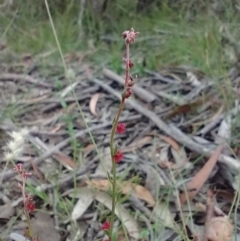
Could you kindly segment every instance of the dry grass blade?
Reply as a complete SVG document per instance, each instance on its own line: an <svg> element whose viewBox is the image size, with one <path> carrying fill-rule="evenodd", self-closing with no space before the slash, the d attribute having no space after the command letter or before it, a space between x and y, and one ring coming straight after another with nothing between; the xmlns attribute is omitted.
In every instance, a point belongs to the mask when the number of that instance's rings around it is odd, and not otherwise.
<svg viewBox="0 0 240 241"><path fill-rule="evenodd" d="M190 190L191 190L191 192L183 193L180 196L180 200L181 204L184 204L188 198L191 201L196 195L208 178L220 155L221 154L222 146L219 146L215 151L210 158L205 164L202 168L193 178L187 185L187 189Z"/></svg>

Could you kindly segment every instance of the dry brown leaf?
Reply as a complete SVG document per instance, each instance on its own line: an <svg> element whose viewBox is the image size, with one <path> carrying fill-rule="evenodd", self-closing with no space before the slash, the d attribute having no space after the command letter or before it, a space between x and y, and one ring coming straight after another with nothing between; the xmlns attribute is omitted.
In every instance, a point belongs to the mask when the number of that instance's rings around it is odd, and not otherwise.
<svg viewBox="0 0 240 241"><path fill-rule="evenodd" d="M149 206L151 207L155 205L155 201L152 195L145 187L128 182L124 182L122 183L117 183L118 186L123 194L127 195L131 193L135 194L139 199L143 200L148 203ZM86 180L86 183L90 186L102 191L108 191L111 186L111 184L108 179L102 179L100 180Z"/></svg>
<svg viewBox="0 0 240 241"><path fill-rule="evenodd" d="M151 207L153 207L155 205L155 201L153 197L149 191L144 187L140 185L137 185L132 183L124 182L121 188L123 194L130 194L131 192L135 194L139 199L146 201L149 205Z"/></svg>
<svg viewBox="0 0 240 241"><path fill-rule="evenodd" d="M93 144L89 144L85 147L84 147L83 151L84 155L85 153L93 150L94 149L94 145Z"/></svg>
<svg viewBox="0 0 240 241"><path fill-rule="evenodd" d="M222 146L219 146L213 153L212 155L202 168L193 178L187 185L187 189L192 191L185 193L185 192L180 195L180 198L181 204L184 204L188 198L191 201L196 195L208 178L211 172L217 161L222 149Z"/></svg>
<svg viewBox="0 0 240 241"><path fill-rule="evenodd" d="M170 145L177 151L179 151L180 148L178 144L175 140L170 137L165 136L161 135L158 136Z"/></svg>
<svg viewBox="0 0 240 241"><path fill-rule="evenodd" d="M97 93L95 94L91 97L91 99L89 105L90 110L93 115L96 116L97 116L96 109L97 102L99 98L100 94L101 93Z"/></svg>
<svg viewBox="0 0 240 241"><path fill-rule="evenodd" d="M92 203L94 200L94 193L88 188L82 188L79 192L78 198L79 198L72 211L71 218L74 221L78 220L84 213Z"/></svg>
<svg viewBox="0 0 240 241"><path fill-rule="evenodd" d="M61 163L61 164L67 168L69 168L73 170L75 167L76 169L76 165L70 157L60 152L56 153L52 156L57 160Z"/></svg>
<svg viewBox="0 0 240 241"><path fill-rule="evenodd" d="M138 140L133 142L125 148L122 149L123 154L124 153L131 152L139 148L140 148L151 141L152 139L152 137L150 136L146 136Z"/></svg>
<svg viewBox="0 0 240 241"><path fill-rule="evenodd" d="M55 128L50 131L51 134L52 132L52 134L57 132L62 126L62 124L57 124Z"/></svg>
<svg viewBox="0 0 240 241"><path fill-rule="evenodd" d="M208 222L205 223L205 234L204 234L206 238L205 240L210 241L231 241L232 239L233 226L230 222L227 216L223 216L225 217L215 217L211 218Z"/></svg>
<svg viewBox="0 0 240 241"><path fill-rule="evenodd" d="M105 191L109 190L109 189L111 185L108 179L100 179L98 180L86 180L86 183L90 186L95 188L99 190Z"/></svg>

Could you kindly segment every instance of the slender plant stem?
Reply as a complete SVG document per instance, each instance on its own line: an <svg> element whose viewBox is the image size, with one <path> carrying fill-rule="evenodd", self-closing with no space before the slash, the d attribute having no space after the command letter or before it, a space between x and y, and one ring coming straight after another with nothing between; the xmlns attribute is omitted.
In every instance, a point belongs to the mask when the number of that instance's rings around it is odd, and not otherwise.
<svg viewBox="0 0 240 241"><path fill-rule="evenodd" d="M32 231L31 226L31 222L29 214L27 207L27 205L25 201L26 200L26 196L25 191L26 183L24 179L23 178L22 194L24 206L24 210L27 220L28 228L28 232L29 238L32 238L33 239Z"/></svg>
<svg viewBox="0 0 240 241"><path fill-rule="evenodd" d="M124 85L125 89L128 83L129 77L129 61L130 57L128 56L130 56L129 45L130 44L126 43L126 57L125 61L126 67L125 66L126 71L125 82L125 87Z"/></svg>
<svg viewBox="0 0 240 241"><path fill-rule="evenodd" d="M116 163L114 159L115 151L114 142L114 138L116 130L124 105L126 97L123 94L122 99L119 108L118 112L114 120L113 125L111 132L110 141L110 146L112 162L112 170L113 174L112 185L112 206L110 224L110 238L114 237L113 236L113 228L115 212L116 202L117 204L116 195ZM129 79L129 61L130 63L129 56L129 45L130 44L126 43L126 53L125 62L126 66L125 68L126 72L124 90L126 96L127 87Z"/></svg>
<svg viewBox="0 0 240 241"><path fill-rule="evenodd" d="M125 98L123 98L120 104L118 112L114 121L113 126L111 131L110 144L111 155L112 161L112 169L113 173L112 186L112 206L110 224L110 237L112 237L113 233L114 216L115 212L116 200L116 163L114 159L114 148L114 138L118 122L124 106Z"/></svg>

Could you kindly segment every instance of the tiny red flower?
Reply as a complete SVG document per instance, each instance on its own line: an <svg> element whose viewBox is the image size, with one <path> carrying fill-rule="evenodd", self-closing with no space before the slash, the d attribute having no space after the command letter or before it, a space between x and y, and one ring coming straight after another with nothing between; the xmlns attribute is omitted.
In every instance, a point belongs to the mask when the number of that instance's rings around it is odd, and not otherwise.
<svg viewBox="0 0 240 241"><path fill-rule="evenodd" d="M131 88L128 88L126 92L125 98L129 98L132 94L133 92Z"/></svg>
<svg viewBox="0 0 240 241"><path fill-rule="evenodd" d="M133 76L129 76L129 80L127 82L127 87L129 87L129 88L133 87L135 83L133 78L131 77Z"/></svg>
<svg viewBox="0 0 240 241"><path fill-rule="evenodd" d="M30 195L26 195L24 202L26 208L29 213L34 211L35 209L35 204L33 202L33 197Z"/></svg>
<svg viewBox="0 0 240 241"><path fill-rule="evenodd" d="M122 152L118 150L117 152L113 157L114 161L117 163L119 163L123 158L123 156Z"/></svg>
<svg viewBox="0 0 240 241"><path fill-rule="evenodd" d="M106 221L106 222L103 223L101 227L101 230L110 230L110 223Z"/></svg>
<svg viewBox="0 0 240 241"><path fill-rule="evenodd" d="M34 211L35 209L35 204L31 202L27 203L26 206L27 210L29 213Z"/></svg>
<svg viewBox="0 0 240 241"><path fill-rule="evenodd" d="M130 60L129 61L129 67L130 69L134 67L134 63Z"/></svg>
<svg viewBox="0 0 240 241"><path fill-rule="evenodd" d="M125 132L126 128L124 123L118 123L116 130L117 133L121 134Z"/></svg>

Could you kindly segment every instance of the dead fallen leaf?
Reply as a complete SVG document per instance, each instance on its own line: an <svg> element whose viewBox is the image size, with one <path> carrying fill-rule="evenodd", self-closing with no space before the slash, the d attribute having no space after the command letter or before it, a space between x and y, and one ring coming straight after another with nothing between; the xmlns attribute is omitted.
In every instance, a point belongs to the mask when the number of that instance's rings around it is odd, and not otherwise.
<svg viewBox="0 0 240 241"><path fill-rule="evenodd" d="M222 149L222 146L219 146L213 153L212 155L202 168L192 179L187 185L187 190L191 190L191 192L183 193L180 196L180 200L181 204L184 204L188 198L191 201L196 195L199 191L200 189L206 181L211 173L211 172L217 161Z"/></svg>
<svg viewBox="0 0 240 241"><path fill-rule="evenodd" d="M110 186L111 188L111 184L108 179L100 179L98 180L86 180L86 183L90 186L102 191L106 191L109 190Z"/></svg>
<svg viewBox="0 0 240 241"><path fill-rule="evenodd" d="M158 136L170 145L171 145L177 152L180 148L178 144L175 140L170 137L164 136L165 135L160 135Z"/></svg>
<svg viewBox="0 0 240 241"><path fill-rule="evenodd" d="M77 167L76 166L76 165L70 157L61 152L57 152L59 153L55 153L53 156L55 159L59 161L62 165L71 170L72 170Z"/></svg>
<svg viewBox="0 0 240 241"><path fill-rule="evenodd" d="M97 102L99 98L100 94L101 93L97 93L95 94L91 97L91 99L89 105L90 110L93 115L96 116L97 116L96 109Z"/></svg>
<svg viewBox="0 0 240 241"><path fill-rule="evenodd" d="M94 149L94 145L92 144L88 144L83 150L84 155L85 153L90 151Z"/></svg>
<svg viewBox="0 0 240 241"><path fill-rule="evenodd" d="M148 206L153 207L155 205L155 201L153 197L149 191L144 187L140 185L137 185L132 183L124 182L121 187L121 189L123 194L130 194L132 192L140 199L145 201L150 205Z"/></svg>
<svg viewBox="0 0 240 241"><path fill-rule="evenodd" d="M155 201L151 193L144 187L140 185L135 184L128 182L124 182L122 183L117 183L118 187L120 188L122 193L125 195L127 195L131 193L135 194L139 199L143 200L148 203L150 207L153 207L155 205ZM108 179L102 179L100 180L86 180L86 183L90 186L102 191L108 191L111 186L111 184Z"/></svg>
<svg viewBox="0 0 240 241"><path fill-rule="evenodd" d="M62 126L62 124L57 124L55 128L50 131L51 134L52 132L52 134L57 132Z"/></svg>
<svg viewBox="0 0 240 241"><path fill-rule="evenodd" d="M94 195L93 191L88 188L82 188L79 192L78 198L79 198L73 209L71 216L72 220L75 221L80 218L91 204L92 203L94 199Z"/></svg>
<svg viewBox="0 0 240 241"><path fill-rule="evenodd" d="M122 150L123 153L131 152L137 149L142 147L148 143L152 140L152 137L150 136L146 136L142 138L131 143L131 144L124 148Z"/></svg>

